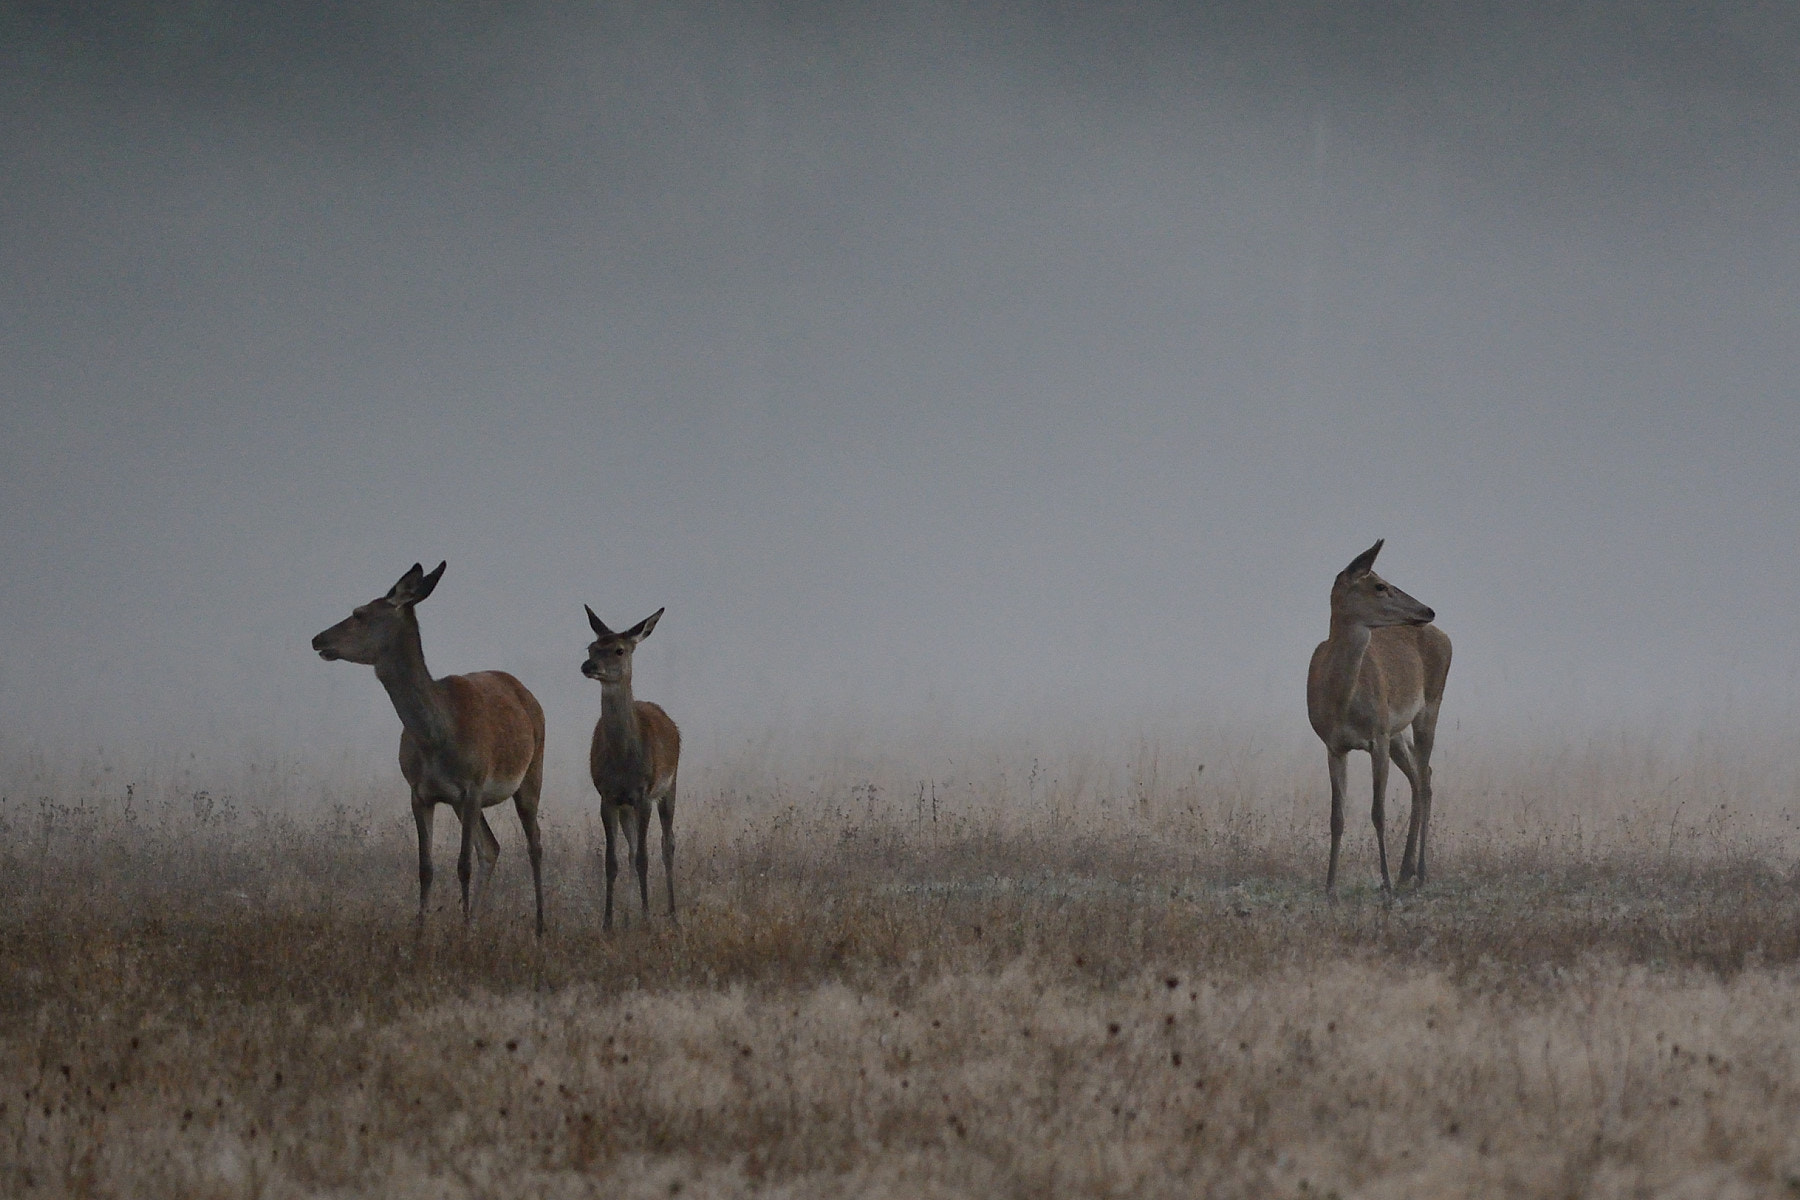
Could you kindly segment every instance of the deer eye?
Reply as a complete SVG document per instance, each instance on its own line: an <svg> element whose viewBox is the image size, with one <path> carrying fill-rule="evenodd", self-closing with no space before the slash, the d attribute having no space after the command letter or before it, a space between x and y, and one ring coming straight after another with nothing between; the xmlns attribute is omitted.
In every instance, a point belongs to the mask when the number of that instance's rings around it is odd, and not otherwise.
<svg viewBox="0 0 1800 1200"><path fill-rule="evenodd" d="M613 652L615 657L623 657L623 652L622 648L615 648Z"/></svg>
<svg viewBox="0 0 1800 1200"><path fill-rule="evenodd" d="M1385 584L1378 584L1375 590L1379 594L1387 594L1389 590Z"/></svg>

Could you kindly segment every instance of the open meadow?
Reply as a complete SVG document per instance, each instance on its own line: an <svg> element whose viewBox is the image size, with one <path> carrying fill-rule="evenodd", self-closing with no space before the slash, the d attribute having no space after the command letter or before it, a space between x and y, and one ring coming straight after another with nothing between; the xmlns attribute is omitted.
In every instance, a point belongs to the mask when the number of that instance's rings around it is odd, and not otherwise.
<svg viewBox="0 0 1800 1200"><path fill-rule="evenodd" d="M0 0L0 1200L806 1200L1800 1200L1800 3L1763 0L1415 3L972 0L954 3ZM661 812L649 820L648 906L627 863L608 905L604 831L674 796L675 905L666 899ZM466 921L456 863L463 839L493 877ZM1416 781L1430 853L1404 858ZM1385 773L1386 887L1369 817Z"/></svg>
<svg viewBox="0 0 1800 1200"><path fill-rule="evenodd" d="M1619 734L1482 751L1458 733L1440 742L1434 879L1388 904L1375 888L1364 764L1355 780L1340 901L1324 901L1325 770L1316 747L1146 737L1088 750L998 742L945 756L829 753L793 770L768 746L718 754L686 775L677 823L680 928L668 925L653 842L649 926L630 892L626 927L603 938L592 792L558 781L545 790L549 935L534 945L523 843L510 806L489 811L504 850L483 918L466 934L456 914L453 820L439 816L433 913L418 933L412 834L397 770L333 778L281 765L226 773L13 763L0 822L0 1193L11 1196L1319 1196L1768 1196L1800 1193L1800 793L1780 739ZM1404 834L1404 784L1390 824Z"/></svg>

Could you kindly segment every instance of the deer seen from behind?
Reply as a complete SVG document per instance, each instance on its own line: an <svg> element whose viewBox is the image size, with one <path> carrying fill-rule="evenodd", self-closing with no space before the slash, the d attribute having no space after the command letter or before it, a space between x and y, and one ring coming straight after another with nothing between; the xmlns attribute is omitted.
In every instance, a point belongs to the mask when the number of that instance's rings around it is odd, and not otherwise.
<svg viewBox="0 0 1800 1200"><path fill-rule="evenodd" d="M1308 673L1307 701L1310 723L1327 748L1331 795L1331 846L1325 892L1334 893L1342 833L1347 754L1355 749L1370 753L1372 766L1372 820L1375 826L1383 893L1392 893L1385 839L1385 793L1390 757L1411 784L1412 806L1399 881L1425 882L1432 792L1430 757L1451 656L1450 638L1433 624L1434 611L1376 575L1371 568L1384 543L1380 539L1339 573L1331 589L1329 637L1314 650ZM1410 746L1404 734L1409 725L1413 733Z"/></svg>
<svg viewBox="0 0 1800 1200"><path fill-rule="evenodd" d="M433 679L425 664L415 606L432 594L446 567L443 563L427 575L416 562L385 595L356 608L349 617L314 637L312 647L325 661L343 660L373 667L403 724L398 760L409 787L418 837L419 923L423 928L433 873L430 844L436 804L450 804L462 827L458 871L465 924L472 921L499 853L499 845L481 810L512 798L527 840L536 900L536 934L541 938L545 929L538 808L543 774L545 723L541 706L520 681L506 672L490 671Z"/></svg>
<svg viewBox="0 0 1800 1200"><path fill-rule="evenodd" d="M676 920L673 827L681 733L671 718L657 703L633 700L632 663L634 648L650 634L665 610L661 609L621 634L610 631L590 607L585 610L596 637L580 670L602 685L601 716L595 727L590 752L590 776L600 796L605 840L606 891L603 929L613 928L614 885L618 869L616 842L622 818L635 866L646 922L648 918L648 826L653 806L661 822L661 845L671 923Z"/></svg>

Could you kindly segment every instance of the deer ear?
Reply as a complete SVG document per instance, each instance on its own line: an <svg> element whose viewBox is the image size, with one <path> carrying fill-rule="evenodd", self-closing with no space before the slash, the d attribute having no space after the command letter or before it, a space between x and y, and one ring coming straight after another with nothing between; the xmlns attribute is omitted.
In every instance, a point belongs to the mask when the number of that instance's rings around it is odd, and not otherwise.
<svg viewBox="0 0 1800 1200"><path fill-rule="evenodd" d="M434 590L447 566L447 562L440 562L439 566L429 574L424 573L421 563L415 563L394 586L386 598L389 603L399 607L409 606L425 600Z"/></svg>
<svg viewBox="0 0 1800 1200"><path fill-rule="evenodd" d="M447 561L440 561L439 565L422 579L413 602L417 603L429 597L434 591L447 567Z"/></svg>
<svg viewBox="0 0 1800 1200"><path fill-rule="evenodd" d="M640 641L649 635L666 609L659 608L656 612L639 623L624 635L636 641Z"/></svg>
<svg viewBox="0 0 1800 1200"><path fill-rule="evenodd" d="M402 605L410 602L410 595L418 586L423 577L423 568L421 563L415 562L400 578L393 586L384 599L391 604Z"/></svg>
<svg viewBox="0 0 1800 1200"><path fill-rule="evenodd" d="M1386 539L1378 539L1369 549L1360 554L1340 573L1339 578L1347 581L1369 573Z"/></svg>
<svg viewBox="0 0 1800 1200"><path fill-rule="evenodd" d="M583 604L592 630L599 636L611 636L611 632L589 606Z"/></svg>

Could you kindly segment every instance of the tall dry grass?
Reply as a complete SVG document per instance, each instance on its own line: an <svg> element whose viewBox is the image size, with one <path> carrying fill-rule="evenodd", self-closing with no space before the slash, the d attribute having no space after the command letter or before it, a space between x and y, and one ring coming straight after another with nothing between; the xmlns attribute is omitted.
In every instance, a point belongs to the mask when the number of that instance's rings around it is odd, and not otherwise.
<svg viewBox="0 0 1800 1200"><path fill-rule="evenodd" d="M769 742L713 748L689 762L678 824L681 927L653 918L601 938L594 806L566 782L546 795L550 937L532 942L528 874L511 813L494 809L505 849L483 921L464 933L455 911L452 831L440 828L434 913L416 932L412 831L397 776L283 766L233 769L12 758L0 808L0 1194L15 1195L1102 1195L1770 1195L1800 1188L1800 879L1795 864L1796 773L1775 738L1622 734L1497 746L1448 736L1440 753L1437 875L1426 891L1387 904L1373 888L1373 846L1359 801L1342 902L1323 902L1323 756L1302 743L1162 732L1104 742L1017 737L955 743L846 737L798 757Z"/></svg>

